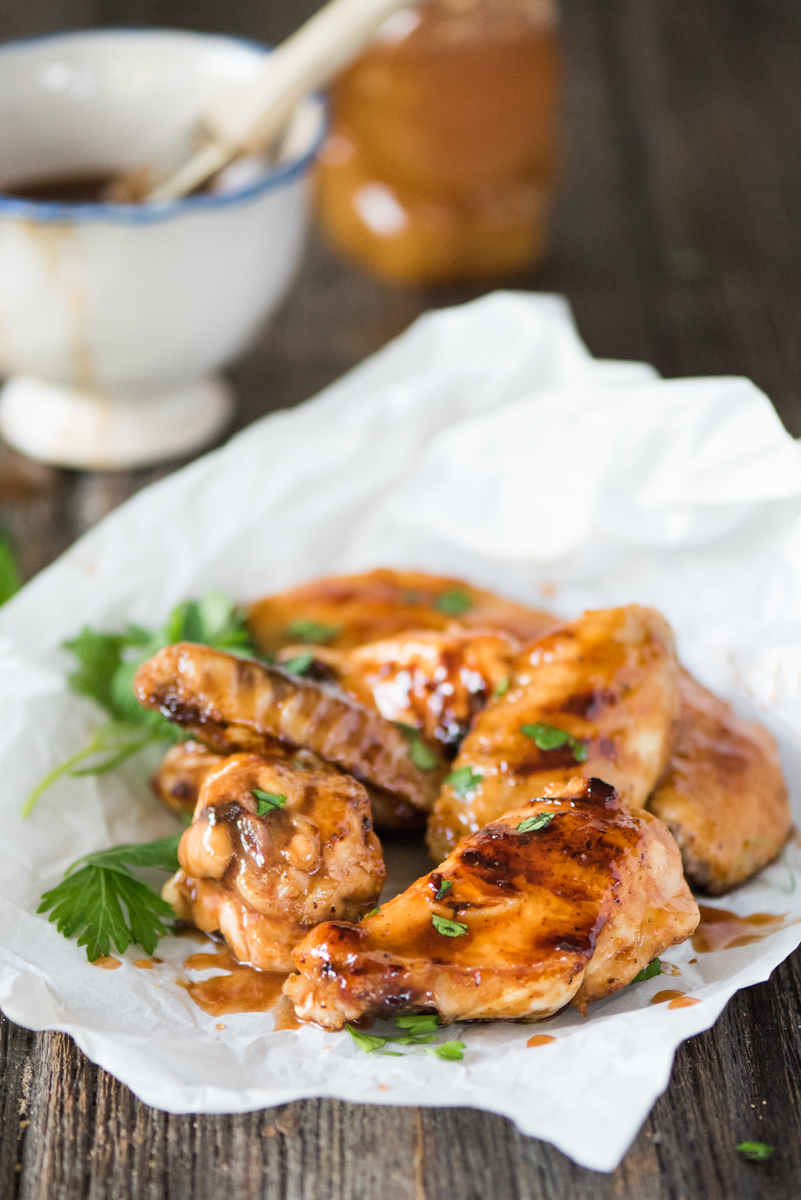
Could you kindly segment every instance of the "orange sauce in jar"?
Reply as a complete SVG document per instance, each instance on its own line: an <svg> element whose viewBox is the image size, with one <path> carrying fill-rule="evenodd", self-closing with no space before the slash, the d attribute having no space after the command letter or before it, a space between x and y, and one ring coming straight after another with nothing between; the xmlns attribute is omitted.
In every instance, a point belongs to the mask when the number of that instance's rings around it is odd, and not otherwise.
<svg viewBox="0 0 801 1200"><path fill-rule="evenodd" d="M332 127L322 153L318 176L322 220L335 244L363 264L396 282L433 283L508 275L531 267L543 256L556 164L561 62L553 0L430 0L419 7L403 10L387 20L375 42L337 79L332 90Z"/></svg>

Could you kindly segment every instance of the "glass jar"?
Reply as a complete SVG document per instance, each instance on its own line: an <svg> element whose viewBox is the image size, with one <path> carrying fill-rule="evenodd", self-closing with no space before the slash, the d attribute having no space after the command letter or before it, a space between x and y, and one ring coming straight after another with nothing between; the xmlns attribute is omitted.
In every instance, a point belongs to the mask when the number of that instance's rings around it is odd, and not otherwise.
<svg viewBox="0 0 801 1200"><path fill-rule="evenodd" d="M338 78L332 89L332 127L322 153L318 175L321 215L328 234L342 251L382 275L396 281L427 284L506 276L531 268L543 256L557 160L561 59L553 0L430 0L419 7L402 10L386 21L374 43Z"/></svg>

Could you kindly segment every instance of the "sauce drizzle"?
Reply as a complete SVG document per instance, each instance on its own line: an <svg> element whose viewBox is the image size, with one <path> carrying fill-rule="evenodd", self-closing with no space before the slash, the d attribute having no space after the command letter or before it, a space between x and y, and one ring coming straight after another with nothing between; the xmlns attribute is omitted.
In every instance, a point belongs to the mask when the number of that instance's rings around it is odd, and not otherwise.
<svg viewBox="0 0 801 1200"><path fill-rule="evenodd" d="M724 949L745 946L755 943L784 927L786 914L757 913L742 917L728 910L699 904L701 920L691 940L693 949L699 953L708 953Z"/></svg>
<svg viewBox="0 0 801 1200"><path fill-rule="evenodd" d="M556 1041L556 1038L550 1035L542 1034L538 1034L529 1038L526 1044L527 1047L537 1047L552 1043Z"/></svg>
<svg viewBox="0 0 801 1200"><path fill-rule="evenodd" d="M274 1008L281 1009L282 989L287 973L263 972L236 960L227 945L218 944L214 953L196 953L189 956L183 964L186 970L202 971L213 968L226 970L227 974L202 981L177 980L178 984L186 990L195 1004L210 1015L218 1016L242 1012L267 1012ZM292 1028L287 1014L279 1010L276 1015L281 1018L280 1028Z"/></svg>

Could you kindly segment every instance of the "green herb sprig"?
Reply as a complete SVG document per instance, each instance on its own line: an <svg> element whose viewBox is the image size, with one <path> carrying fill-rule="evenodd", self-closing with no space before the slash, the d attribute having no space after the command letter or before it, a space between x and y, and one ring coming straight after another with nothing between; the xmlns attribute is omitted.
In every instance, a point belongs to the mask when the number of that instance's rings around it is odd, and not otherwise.
<svg viewBox="0 0 801 1200"><path fill-rule="evenodd" d="M662 965L659 958L655 958L645 967L639 971L631 981L631 984L634 984L645 981L660 975Z"/></svg>
<svg viewBox="0 0 801 1200"><path fill-rule="evenodd" d="M159 938L169 932L161 919L173 917L173 909L150 886L133 874L130 867L159 868L172 873L178 869L177 849L181 833L149 843L121 846L88 854L71 865L61 882L43 895L37 913L49 912L49 919L66 938L77 938L78 946L85 946L88 961L108 956L113 943L122 955L131 943L141 945L147 954L153 953Z"/></svg>
<svg viewBox="0 0 801 1200"><path fill-rule="evenodd" d="M463 589L452 589L441 594L437 599L434 606L441 614L452 616L461 616L474 607L474 602L469 594Z"/></svg>
<svg viewBox="0 0 801 1200"><path fill-rule="evenodd" d="M12 544L8 534L0 526L0 606L14 595L22 587L22 579Z"/></svg>
<svg viewBox="0 0 801 1200"><path fill-rule="evenodd" d="M334 625L329 625L309 619L298 619L287 626L285 631L287 636L303 643L320 644L331 640L339 634L341 627Z"/></svg>
<svg viewBox="0 0 801 1200"><path fill-rule="evenodd" d="M462 1061L466 1047L462 1041L451 1040L435 1045L430 1044L441 1030L442 1022L438 1014L420 1014L396 1018L395 1025L405 1032L400 1034L382 1036L365 1033L348 1024L345 1027L358 1047L368 1053L379 1052L386 1056L404 1057L403 1053L383 1049L387 1044L394 1043L400 1045L421 1048L416 1052L428 1054L446 1061Z"/></svg>
<svg viewBox="0 0 801 1200"><path fill-rule="evenodd" d="M771 1158L775 1152L775 1147L756 1141L748 1141L740 1144L735 1148L748 1160L755 1162L764 1162Z"/></svg>
<svg viewBox="0 0 801 1200"><path fill-rule="evenodd" d="M516 830L521 833L535 832L547 827L553 820L556 814L552 813L539 813L525 819L517 825Z"/></svg>
<svg viewBox="0 0 801 1200"><path fill-rule="evenodd" d="M476 790L483 778L483 774L475 771L470 765L456 769L447 776L443 783L450 785L458 798L464 798L467 794Z"/></svg>
<svg viewBox="0 0 801 1200"><path fill-rule="evenodd" d="M403 722L393 722L409 743L409 757L413 764L423 771L434 770L439 766L438 758L422 739L419 733L414 727Z"/></svg>
<svg viewBox="0 0 801 1200"><path fill-rule="evenodd" d="M28 816L42 794L61 777L106 773L153 742L176 743L190 736L170 723L160 713L141 708L133 692L133 678L139 665L165 646L182 641L195 642L237 654L255 655L243 614L221 593L212 591L198 601L190 600L177 606L162 627L152 632L132 624L123 633L102 633L87 627L63 646L76 658L77 666L68 676L68 684L74 692L92 700L107 714L108 720L97 729L84 747L50 772L29 794L22 809L22 816Z"/></svg>
<svg viewBox="0 0 801 1200"><path fill-rule="evenodd" d="M520 727L522 733L533 740L538 749L545 751L561 748L566 745L570 748L577 763L586 762L588 757L588 746L586 740L574 737L565 731L543 722L525 724Z"/></svg>
<svg viewBox="0 0 801 1200"><path fill-rule="evenodd" d="M456 937L464 935L468 933L468 928L465 924L442 917L436 914L432 914L432 923L435 929L440 935L448 937Z"/></svg>
<svg viewBox="0 0 801 1200"><path fill-rule="evenodd" d="M277 794L264 791L256 788L252 788L251 793L257 801L257 815L261 817L285 807L287 800L287 796L283 794Z"/></svg>

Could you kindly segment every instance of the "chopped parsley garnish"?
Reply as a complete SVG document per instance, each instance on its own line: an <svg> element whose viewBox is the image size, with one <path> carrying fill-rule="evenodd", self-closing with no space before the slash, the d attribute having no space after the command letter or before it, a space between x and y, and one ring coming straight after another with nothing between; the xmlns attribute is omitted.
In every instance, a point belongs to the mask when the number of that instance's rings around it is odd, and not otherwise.
<svg viewBox="0 0 801 1200"><path fill-rule="evenodd" d="M363 919L366 919L380 914L380 907L375 907L365 914L365 916Z"/></svg>
<svg viewBox="0 0 801 1200"><path fill-rule="evenodd" d="M261 817L284 807L287 800L287 796L283 794L276 794L260 790L256 788L252 788L251 793L257 801L257 815Z"/></svg>
<svg viewBox="0 0 801 1200"><path fill-rule="evenodd" d="M439 765L438 758L422 739L418 731L413 727L403 722L395 722L396 726L406 739L409 744L409 757L414 765L423 770L435 770Z"/></svg>
<svg viewBox="0 0 801 1200"><path fill-rule="evenodd" d="M464 798L468 792L474 791L482 781L484 775L474 771L471 766L464 766L457 769L447 776L444 782L452 787L457 797Z"/></svg>
<svg viewBox="0 0 801 1200"><path fill-rule="evenodd" d="M736 1148L748 1161L761 1162L766 1161L774 1155L775 1149L774 1147L758 1141L749 1141L739 1144Z"/></svg>
<svg viewBox="0 0 801 1200"><path fill-rule="evenodd" d="M5 531L0 526L0 606L14 595L22 587L22 581L17 562L11 542Z"/></svg>
<svg viewBox="0 0 801 1200"><path fill-rule="evenodd" d="M336 637L340 631L340 627L335 625L329 625L309 619L298 619L286 627L286 635L304 643L324 643Z"/></svg>
<svg viewBox="0 0 801 1200"><path fill-rule="evenodd" d="M395 1019L395 1023L399 1028L407 1030L413 1035L425 1035L433 1032L442 1026L441 1017L436 1013L425 1013L423 1014L414 1014L400 1017Z"/></svg>
<svg viewBox="0 0 801 1200"><path fill-rule="evenodd" d="M462 923L441 917L436 914L432 914L432 922L437 932L441 935L449 937L457 937L468 933L468 927Z"/></svg>
<svg viewBox="0 0 801 1200"><path fill-rule="evenodd" d="M374 1052L382 1048L386 1043L388 1039L384 1037L376 1036L365 1033L355 1028L350 1024L346 1024L345 1028L347 1029L353 1040L359 1048L369 1053Z"/></svg>
<svg viewBox="0 0 801 1200"><path fill-rule="evenodd" d="M474 602L469 594L464 589L452 589L441 594L437 599L434 606L441 613L451 616L458 616L462 615L474 607Z"/></svg>
<svg viewBox="0 0 801 1200"><path fill-rule="evenodd" d="M443 899L451 888L452 884L452 880L444 880L441 884L435 896L435 900L439 901Z"/></svg>
<svg viewBox="0 0 801 1200"><path fill-rule="evenodd" d="M533 740L538 749L546 751L560 748L567 745L570 749L577 764L587 761L588 753L587 742L583 739L576 738L565 731L546 723L540 723L525 724L520 727L522 733Z"/></svg>
<svg viewBox="0 0 801 1200"><path fill-rule="evenodd" d="M112 942L121 954L133 943L141 945L148 954L152 954L159 938L168 932L161 919L174 917L172 907L147 884L135 876L129 867L159 868L172 873L178 869L177 849L181 833L149 843L120 846L88 854L71 865L61 882L43 895L37 913L50 912L49 919L66 938L77 938L78 946L85 946L89 962L109 956Z"/></svg>
<svg viewBox="0 0 801 1200"><path fill-rule="evenodd" d="M315 657L313 653L307 653L294 656L279 664L287 672L298 675L303 675L307 671L314 661Z"/></svg>
<svg viewBox="0 0 801 1200"><path fill-rule="evenodd" d="M349 1023L345 1026L356 1045L367 1053L380 1052L383 1056L404 1057L402 1052L384 1049L388 1043L411 1047L419 1047L416 1053L425 1053L446 1061L462 1061L466 1047L463 1042L452 1040L432 1046L430 1044L441 1030L442 1022L438 1014L418 1014L397 1018L394 1024L405 1033L382 1036L364 1033Z"/></svg>
<svg viewBox="0 0 801 1200"><path fill-rule="evenodd" d="M535 832L547 827L554 818L556 814L552 813L543 813L541 812L525 819L517 825L517 831L522 833Z"/></svg>
<svg viewBox="0 0 801 1200"><path fill-rule="evenodd" d="M102 633L85 626L76 637L63 644L77 661L77 668L68 675L68 683L73 691L94 701L107 714L108 720L98 728L84 747L50 772L29 794L21 814L28 816L41 794L61 777L106 773L151 743L184 741L189 735L168 721L160 713L140 707L133 692L133 679L139 665L165 646L182 641L200 643L235 654L255 655L243 614L220 592L209 592L200 600L186 601L176 607L162 627L154 631L130 624L123 633Z"/></svg>
<svg viewBox="0 0 801 1200"><path fill-rule="evenodd" d="M436 1046L426 1048L425 1053L436 1057L446 1061L462 1061L466 1047L465 1043L455 1040L450 1040Z"/></svg>
<svg viewBox="0 0 801 1200"><path fill-rule="evenodd" d="M492 693L492 699L497 699L502 697L508 693L511 683L511 676L508 675L501 679L495 687Z"/></svg>
<svg viewBox="0 0 801 1200"><path fill-rule="evenodd" d="M631 981L632 984L642 982L661 975L661 962L659 958L655 958L645 967L639 971Z"/></svg>

